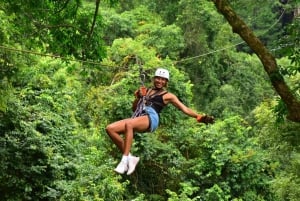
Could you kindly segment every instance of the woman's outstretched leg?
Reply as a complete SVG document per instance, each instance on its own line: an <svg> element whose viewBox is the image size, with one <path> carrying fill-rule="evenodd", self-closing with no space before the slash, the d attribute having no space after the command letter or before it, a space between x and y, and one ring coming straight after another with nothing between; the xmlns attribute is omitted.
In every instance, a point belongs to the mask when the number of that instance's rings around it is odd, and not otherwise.
<svg viewBox="0 0 300 201"><path fill-rule="evenodd" d="M106 131L109 136L113 142L123 154L124 151L124 141L120 134L123 134L125 130L125 120L121 120L108 125L106 128Z"/></svg>
<svg viewBox="0 0 300 201"><path fill-rule="evenodd" d="M115 170L117 172L121 174L125 173L127 171L128 175L132 173L135 169L135 167L140 159L131 155L130 156L130 151L133 140L133 136L135 131L139 132L143 132L147 130L149 126L149 121L148 116L142 116L140 117L122 120L111 124L106 127L106 131L109 135L112 140L122 152L123 154L121 162L119 164ZM121 137L120 134L124 134L124 141Z"/></svg>

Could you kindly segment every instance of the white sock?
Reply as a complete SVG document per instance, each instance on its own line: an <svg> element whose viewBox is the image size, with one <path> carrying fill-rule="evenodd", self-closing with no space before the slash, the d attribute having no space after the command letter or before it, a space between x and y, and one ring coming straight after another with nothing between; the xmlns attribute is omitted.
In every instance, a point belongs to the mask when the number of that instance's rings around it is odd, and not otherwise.
<svg viewBox="0 0 300 201"><path fill-rule="evenodd" d="M125 162L128 162L128 156L124 155L123 155L121 160Z"/></svg>

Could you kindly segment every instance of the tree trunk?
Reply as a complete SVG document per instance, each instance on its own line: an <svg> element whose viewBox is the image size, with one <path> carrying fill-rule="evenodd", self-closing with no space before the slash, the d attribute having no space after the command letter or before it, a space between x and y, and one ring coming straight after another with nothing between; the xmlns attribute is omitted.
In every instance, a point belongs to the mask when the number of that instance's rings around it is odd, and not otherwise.
<svg viewBox="0 0 300 201"><path fill-rule="evenodd" d="M284 80L283 76L280 73L276 61L274 57L263 44L254 34L252 31L245 23L234 11L230 6L227 0L210 0L213 1L218 11L224 16L231 26L234 33L238 33L243 40L244 40L260 59L264 67L264 68L268 75L274 88L281 98L286 105L288 110L287 118L292 121L296 122L300 122L300 102L292 92Z"/></svg>

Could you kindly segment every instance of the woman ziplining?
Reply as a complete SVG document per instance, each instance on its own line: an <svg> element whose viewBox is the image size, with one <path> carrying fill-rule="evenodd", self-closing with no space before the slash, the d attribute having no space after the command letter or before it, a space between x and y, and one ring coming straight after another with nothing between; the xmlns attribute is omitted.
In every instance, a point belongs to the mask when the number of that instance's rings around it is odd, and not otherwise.
<svg viewBox="0 0 300 201"><path fill-rule="evenodd" d="M114 143L123 154L120 162L114 170L122 175L127 171L127 176L133 173L137 164L139 161L139 157L131 155L130 150L133 142L134 132L154 132L157 128L159 124L159 114L164 107L170 103L172 104L184 113L189 116L197 119L197 121L207 124L214 123L214 117L206 115L200 115L182 103L177 96L167 91L166 88L169 81L169 71L162 68L158 68L155 73L153 79L153 87L148 89L143 86L135 92L135 99L133 103L133 109L135 112L131 118L124 119L110 124L106 127L106 131ZM124 134L124 139L119 135Z"/></svg>

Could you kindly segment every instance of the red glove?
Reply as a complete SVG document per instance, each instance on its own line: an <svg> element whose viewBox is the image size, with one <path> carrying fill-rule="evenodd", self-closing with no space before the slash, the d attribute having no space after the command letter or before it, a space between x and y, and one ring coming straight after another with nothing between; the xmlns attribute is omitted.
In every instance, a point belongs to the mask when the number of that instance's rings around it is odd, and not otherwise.
<svg viewBox="0 0 300 201"><path fill-rule="evenodd" d="M198 115L196 118L198 122L203 122L201 123L210 124L208 123L213 124L214 122L214 117L213 116L203 115Z"/></svg>

